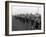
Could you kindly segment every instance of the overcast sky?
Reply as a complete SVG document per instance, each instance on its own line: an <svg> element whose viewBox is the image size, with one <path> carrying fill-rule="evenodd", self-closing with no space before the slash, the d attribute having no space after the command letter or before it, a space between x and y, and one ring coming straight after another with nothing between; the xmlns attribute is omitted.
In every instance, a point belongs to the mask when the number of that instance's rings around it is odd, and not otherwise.
<svg viewBox="0 0 46 37"><path fill-rule="evenodd" d="M19 6L13 5L15 6L12 6L11 12L12 10L12 15L22 14L26 14L26 13L30 14L30 13L34 14L38 13L41 14L41 12L42 8L40 8L37 6Z"/></svg>

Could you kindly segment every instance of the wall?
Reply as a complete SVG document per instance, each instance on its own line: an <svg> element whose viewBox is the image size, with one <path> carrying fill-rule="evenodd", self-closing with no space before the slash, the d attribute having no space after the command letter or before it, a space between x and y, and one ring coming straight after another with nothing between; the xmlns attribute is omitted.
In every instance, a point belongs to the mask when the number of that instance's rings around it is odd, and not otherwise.
<svg viewBox="0 0 46 37"><path fill-rule="evenodd" d="M0 0L0 37L7 37L7 36L5 36L5 2L6 0ZM22 35L21 36L16 36L16 37L46 37L46 34L37 34L37 35L23 35L23 36ZM16 1L42 2L42 3L45 3L46 2L46 0L16 0ZM46 23L45 23L45 27L46 27ZM46 13L45 13L45 16L46 16ZM46 21L46 18L45 18L45 21ZM12 36L9 36L9 37L12 37ZM45 8L46 9L46 7ZM13 1L13 0L12 0ZM15 1L15 0L14 1ZM45 10L46 11L46 10ZM15 36L14 37L15 37Z"/></svg>

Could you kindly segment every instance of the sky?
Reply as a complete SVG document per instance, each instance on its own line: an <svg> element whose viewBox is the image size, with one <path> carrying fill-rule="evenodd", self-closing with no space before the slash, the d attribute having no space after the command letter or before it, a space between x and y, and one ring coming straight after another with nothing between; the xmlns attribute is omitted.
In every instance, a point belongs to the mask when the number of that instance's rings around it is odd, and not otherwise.
<svg viewBox="0 0 46 37"><path fill-rule="evenodd" d="M25 13L30 14L30 13L34 14L39 13L40 15L42 11L42 7L40 6L32 6L20 5L12 5L11 8L12 15L24 14L27 14Z"/></svg>

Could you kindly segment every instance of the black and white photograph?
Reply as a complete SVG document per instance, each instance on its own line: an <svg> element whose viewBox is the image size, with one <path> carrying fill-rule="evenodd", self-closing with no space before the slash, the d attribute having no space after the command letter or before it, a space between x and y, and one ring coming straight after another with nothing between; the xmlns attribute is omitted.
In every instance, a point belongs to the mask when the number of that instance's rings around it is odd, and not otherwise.
<svg viewBox="0 0 46 37"><path fill-rule="evenodd" d="M7 14L7 18L9 16L8 20L9 19L9 25L6 26L10 26L7 28L9 30L7 31L10 36L12 34L14 35L15 34L15 35L20 35L20 34L35 34L35 33L37 34L38 33L39 34L39 33L43 33L46 32L44 31L45 28L44 27L45 25L44 25L44 19L45 17L44 17L45 11L44 11L44 3L33 3L33 2L14 2L14 1L13 2L8 2L8 5L7 5L8 8L7 10L9 14ZM9 6L9 7L8 6ZM8 28L9 28L9 29Z"/></svg>

